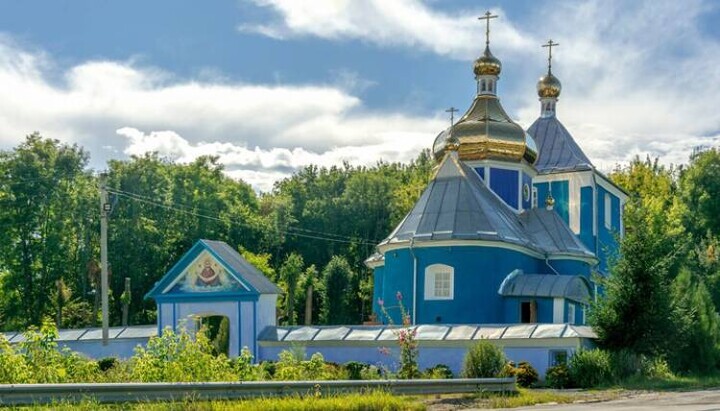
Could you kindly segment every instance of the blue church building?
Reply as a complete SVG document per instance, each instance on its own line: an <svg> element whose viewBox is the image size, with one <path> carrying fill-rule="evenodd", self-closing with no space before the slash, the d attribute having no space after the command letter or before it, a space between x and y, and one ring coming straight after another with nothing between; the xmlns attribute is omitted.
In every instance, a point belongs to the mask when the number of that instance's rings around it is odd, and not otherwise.
<svg viewBox="0 0 720 411"><path fill-rule="evenodd" d="M585 324L588 304L598 293L597 276L608 276L608 263L617 251L617 239L623 235L622 214L627 194L596 169L557 117L556 107L561 90L561 82L552 74L551 53L548 59L548 71L536 84L541 107L540 117L526 130L511 119L501 105L496 89L503 64L490 51L488 40L483 55L473 63L478 93L466 113L434 140L433 153L438 164L428 185L412 209L392 232L377 247L377 252L365 262L374 272L374 310L379 320L401 322L398 295L413 324L509 324L528 323Z"/></svg>

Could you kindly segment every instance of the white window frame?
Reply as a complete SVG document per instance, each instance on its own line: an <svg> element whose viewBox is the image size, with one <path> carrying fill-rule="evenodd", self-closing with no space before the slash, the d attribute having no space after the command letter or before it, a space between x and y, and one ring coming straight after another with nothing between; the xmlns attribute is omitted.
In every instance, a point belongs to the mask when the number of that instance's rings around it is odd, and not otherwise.
<svg viewBox="0 0 720 411"><path fill-rule="evenodd" d="M568 303L568 308L567 323L572 325L576 324L576 308L574 303Z"/></svg>
<svg viewBox="0 0 720 411"><path fill-rule="evenodd" d="M443 264L434 264L426 267L425 272L424 291L425 300L454 300L454 268L451 266ZM448 277L447 278L449 290L449 295L440 296L436 295L438 283L438 281L442 281L442 278L438 278L439 275Z"/></svg>
<svg viewBox="0 0 720 411"><path fill-rule="evenodd" d="M610 193L605 193L604 198L604 224L607 229L612 229L612 199Z"/></svg>

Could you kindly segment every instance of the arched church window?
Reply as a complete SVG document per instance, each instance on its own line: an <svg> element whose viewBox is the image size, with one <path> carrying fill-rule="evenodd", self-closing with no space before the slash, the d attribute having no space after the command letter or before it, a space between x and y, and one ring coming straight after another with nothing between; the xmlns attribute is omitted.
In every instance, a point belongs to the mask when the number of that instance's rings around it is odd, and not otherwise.
<svg viewBox="0 0 720 411"><path fill-rule="evenodd" d="M426 267L425 271L424 290L425 300L452 300L454 297L454 268L448 265L442 264L434 264Z"/></svg>
<svg viewBox="0 0 720 411"><path fill-rule="evenodd" d="M612 202L611 197L609 193L605 193L604 198L604 224L607 229L611 229L612 227L612 212L611 214L612 208Z"/></svg>
<svg viewBox="0 0 720 411"><path fill-rule="evenodd" d="M481 92L485 92L486 90L486 84L485 80L481 80Z"/></svg>

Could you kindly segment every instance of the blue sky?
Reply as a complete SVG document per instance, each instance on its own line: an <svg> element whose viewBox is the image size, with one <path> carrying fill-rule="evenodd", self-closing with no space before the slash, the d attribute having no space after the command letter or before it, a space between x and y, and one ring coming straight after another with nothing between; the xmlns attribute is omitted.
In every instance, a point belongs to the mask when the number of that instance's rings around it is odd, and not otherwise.
<svg viewBox="0 0 720 411"><path fill-rule="evenodd" d="M90 150L93 168L102 168L106 160L154 150L182 162L203 154L218 154L230 173L266 191L274 181L307 164L373 164L376 160L408 161L448 123L444 109L453 104L464 112L473 98L472 60L482 51L484 26L475 19L488 8L502 17L492 22L492 52L504 62L499 94L509 114L527 128L540 112L534 83L545 69L545 54L539 45L551 37L560 43L553 70L563 83L558 115L597 166L607 169L638 154L658 155L666 162L683 162L694 145L715 144L720 133L719 87L720 43L720 3L709 1L504 1L336 0L150 1L3 1L0 19L0 130L0 148L11 148L32 130L66 141L79 143Z"/></svg>

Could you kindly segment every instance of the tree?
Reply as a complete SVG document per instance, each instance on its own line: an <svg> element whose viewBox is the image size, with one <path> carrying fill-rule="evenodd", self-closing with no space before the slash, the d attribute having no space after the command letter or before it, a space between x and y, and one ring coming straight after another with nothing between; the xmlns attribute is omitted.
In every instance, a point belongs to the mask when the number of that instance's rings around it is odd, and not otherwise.
<svg viewBox="0 0 720 411"><path fill-rule="evenodd" d="M673 368L680 371L707 374L716 370L720 356L720 317L717 312L702 276L698 275L693 268L685 267L680 273L673 283L673 297L678 307L683 312L686 325L682 328L685 330L682 340L683 344L674 348L671 353ZM695 269L700 268L697 264L693 264Z"/></svg>
<svg viewBox="0 0 720 411"><path fill-rule="evenodd" d="M53 298L47 298L57 290L57 282L63 280L69 289L81 288L83 277L78 275L85 264L83 260L92 254L91 245L84 241L86 237L83 229L94 226L95 218L87 207L91 203L97 204L95 198L96 190L92 190L93 178L85 169L89 155L78 146L62 144L58 140L47 139L34 132L12 151L0 153L0 225L3 229L4 238L0 246L0 265L7 273L3 281L1 305L6 318L5 328L18 328L39 323L44 316L53 314Z"/></svg>
<svg viewBox="0 0 720 411"><path fill-rule="evenodd" d="M291 253L286 259L280 269L280 277L285 287L285 312L287 324L293 325L297 324L297 317L295 309L295 301L296 291L298 287L298 281L304 269L304 264L303 259L298 253Z"/></svg>
<svg viewBox="0 0 720 411"><path fill-rule="evenodd" d="M330 261L323 271L323 279L325 292L324 299L324 303L321 314L324 324L347 324L352 322L350 306L352 299L352 293L350 289L351 280L353 273L347 261L341 256L334 256Z"/></svg>
<svg viewBox="0 0 720 411"><path fill-rule="evenodd" d="M620 244L620 256L610 267L611 276L599 280L605 291L605 296L594 302L590 314L590 321L598 336L600 345L613 350L627 349L639 354L666 356L676 346L682 327L681 313L673 303L670 285L669 269L678 257L677 239L666 235L660 227L666 223L665 218L649 210L637 207L635 212L626 216L629 228Z"/></svg>
<svg viewBox="0 0 720 411"><path fill-rule="evenodd" d="M686 225L691 233L699 239L708 235L715 237L720 236L720 187L720 151L713 148L693 156L688 167L680 174L680 188L682 199L687 208L685 215Z"/></svg>

